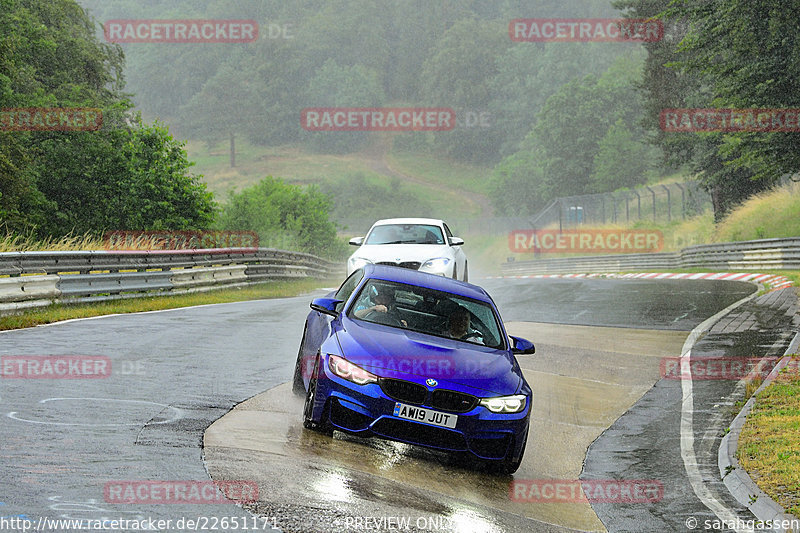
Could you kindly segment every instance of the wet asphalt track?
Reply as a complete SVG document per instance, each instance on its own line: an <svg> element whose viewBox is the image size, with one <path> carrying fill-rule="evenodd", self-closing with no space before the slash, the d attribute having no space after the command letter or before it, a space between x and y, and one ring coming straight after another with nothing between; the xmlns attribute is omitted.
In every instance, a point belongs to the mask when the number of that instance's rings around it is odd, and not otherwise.
<svg viewBox="0 0 800 533"><path fill-rule="evenodd" d="M79 321L0 334L1 355L47 355L80 354L109 356L114 370L110 378L94 380L0 380L0 487L0 514L7 517L23 515L35 520L40 516L104 519L147 517L177 520L181 517L212 516L249 516L234 505L133 505L105 503L102 489L108 480L207 479L200 446L203 430L238 402L289 380L310 296L291 299L251 302ZM705 318L755 290L750 284L698 281L546 280L487 280L484 284L497 302L506 321L588 324L688 331ZM595 510L611 531L627 530L625 519L637 519L635 531L659 531L678 522L666 516L674 512L702 512L670 456L675 449L675 439L651 439L657 447L648 452L632 453L630 441L609 456L595 460L590 454L585 475L592 477L624 464L627 478L632 464L664 471L648 473L650 479L664 472L665 485L680 497L669 500L669 508L653 507L650 518L630 517L630 509L595 505ZM666 409L658 419L637 405L638 419L621 419L630 434L638 431L636 423L650 426L649 434L657 434L674 422ZM671 399L652 398L658 387L643 397L658 406ZM393 499L394 495L376 489L376 500ZM769 340L749 345L748 349L775 344ZM613 441L607 441L606 451L615 451Z"/></svg>

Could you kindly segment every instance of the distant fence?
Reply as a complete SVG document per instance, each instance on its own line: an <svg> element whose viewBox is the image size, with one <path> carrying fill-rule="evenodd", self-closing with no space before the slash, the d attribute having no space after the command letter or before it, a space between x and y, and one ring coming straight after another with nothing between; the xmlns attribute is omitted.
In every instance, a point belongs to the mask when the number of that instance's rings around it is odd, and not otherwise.
<svg viewBox="0 0 800 533"><path fill-rule="evenodd" d="M344 263L333 263L309 254L262 248L231 248L225 249L163 250L139 251L74 251L12 252L0 253L0 277L0 292L0 313L49 305L54 302L72 303L145 296L157 294L208 290L213 288L242 286L252 282L299 278L322 278L340 275L344 278Z"/></svg>
<svg viewBox="0 0 800 533"><path fill-rule="evenodd" d="M768 239L748 241L690 246L674 253L624 254L555 258L508 262L501 265L503 275L593 272L614 272L644 270L664 270L696 268L722 270L780 270L785 269L800 270L800 237L796 238Z"/></svg>
<svg viewBox="0 0 800 533"><path fill-rule="evenodd" d="M687 182L648 186L622 191L556 198L543 209L531 216L497 217L478 217L468 218L450 217L446 221L453 232L457 235L466 233L499 234L522 228L535 228L556 227L561 229L577 227L583 224L597 225L623 223L642 220L665 221L684 219L701 213L712 206L710 196L698 182ZM365 235L376 219L354 218L337 221L347 229L340 233L350 235Z"/></svg>
<svg viewBox="0 0 800 533"><path fill-rule="evenodd" d="M693 216L702 212L711 205L710 195L696 182L675 183L640 187L629 190L558 198L532 218L536 227L552 227L567 228L587 224L627 223L632 221L647 220L654 222L661 221L667 222Z"/></svg>

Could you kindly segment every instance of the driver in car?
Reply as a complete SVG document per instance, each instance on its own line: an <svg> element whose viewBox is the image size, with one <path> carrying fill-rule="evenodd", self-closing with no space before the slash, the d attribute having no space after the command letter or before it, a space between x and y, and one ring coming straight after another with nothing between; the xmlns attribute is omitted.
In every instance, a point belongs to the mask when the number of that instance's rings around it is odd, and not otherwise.
<svg viewBox="0 0 800 533"><path fill-rule="evenodd" d="M470 328L470 313L466 308L459 306L450 314L449 321L449 327L448 334L453 338L460 340L483 344L482 334Z"/></svg>
<svg viewBox="0 0 800 533"><path fill-rule="evenodd" d="M396 315L396 311L393 292L386 288L376 287L377 293L373 298L374 305L370 306L364 301L356 305L354 314L357 318L364 319L372 312L389 313ZM408 327L405 320L399 319L399 321L404 327Z"/></svg>

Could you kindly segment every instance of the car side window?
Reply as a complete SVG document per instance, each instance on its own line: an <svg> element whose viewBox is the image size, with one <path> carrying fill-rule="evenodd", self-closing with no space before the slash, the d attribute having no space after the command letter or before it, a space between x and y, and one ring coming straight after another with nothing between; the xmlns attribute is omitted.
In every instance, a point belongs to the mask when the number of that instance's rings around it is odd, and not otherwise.
<svg viewBox="0 0 800 533"><path fill-rule="evenodd" d="M355 289L363 278L364 275L363 268L355 271L348 277L335 294L334 298L343 301L336 306L336 311L340 311Z"/></svg>

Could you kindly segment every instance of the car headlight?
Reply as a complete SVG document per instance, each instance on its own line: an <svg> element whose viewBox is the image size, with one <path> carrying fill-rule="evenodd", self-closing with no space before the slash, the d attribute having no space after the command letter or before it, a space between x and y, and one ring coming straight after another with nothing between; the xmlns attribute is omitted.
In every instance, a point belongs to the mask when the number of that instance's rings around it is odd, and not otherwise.
<svg viewBox="0 0 800 533"><path fill-rule="evenodd" d="M352 270L356 270L363 267L368 264L372 264L372 262L368 259L360 257L351 257L349 260Z"/></svg>
<svg viewBox="0 0 800 533"><path fill-rule="evenodd" d="M481 399L479 404L494 413L516 413L525 409L526 403L526 397L523 395L514 395L510 396L498 397Z"/></svg>
<svg viewBox="0 0 800 533"><path fill-rule="evenodd" d="M369 372L339 356L329 354L328 359L328 365L330 370L337 376L362 386L363 385L377 382L377 376Z"/></svg>
<svg viewBox="0 0 800 533"><path fill-rule="evenodd" d="M441 271L445 271L452 259L444 257L434 258L427 261L421 266L420 270L427 269L425 270Z"/></svg>

